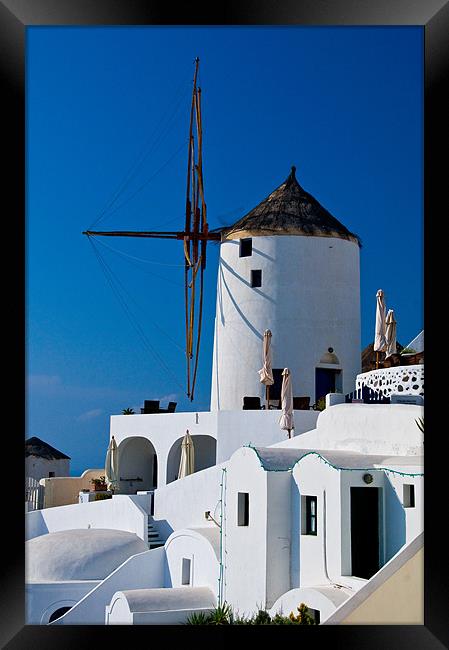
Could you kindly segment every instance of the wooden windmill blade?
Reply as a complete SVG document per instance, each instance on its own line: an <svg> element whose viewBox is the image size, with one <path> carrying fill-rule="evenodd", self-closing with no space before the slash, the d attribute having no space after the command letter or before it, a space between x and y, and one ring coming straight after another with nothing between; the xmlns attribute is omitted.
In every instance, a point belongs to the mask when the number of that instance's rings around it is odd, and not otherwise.
<svg viewBox="0 0 449 650"><path fill-rule="evenodd" d="M198 57L195 61L195 67L190 117L188 148L185 226L183 231L86 231L82 233L88 236L101 236L175 239L183 241L185 265L184 269L185 285L184 289L185 303L186 362L187 378L187 395L193 402L198 366L201 333L203 305L204 275L206 264L206 249L208 240L221 241L221 235L217 232L209 232L207 220L202 164L202 128L201 105L201 89L197 87L199 61ZM195 133L197 142L195 147ZM199 285L197 292L197 280Z"/></svg>

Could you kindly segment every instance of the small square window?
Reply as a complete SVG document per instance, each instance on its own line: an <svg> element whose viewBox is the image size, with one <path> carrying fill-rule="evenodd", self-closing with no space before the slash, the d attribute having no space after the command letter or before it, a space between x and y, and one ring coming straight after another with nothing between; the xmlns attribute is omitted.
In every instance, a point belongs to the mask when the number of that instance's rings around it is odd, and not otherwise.
<svg viewBox="0 0 449 650"><path fill-rule="evenodd" d="M302 495L301 498L301 534L306 535L317 535L317 496Z"/></svg>
<svg viewBox="0 0 449 650"><path fill-rule="evenodd" d="M244 239L240 239L239 254L240 257L243 257L252 256L252 238L246 238Z"/></svg>
<svg viewBox="0 0 449 650"><path fill-rule="evenodd" d="M251 287L261 287L262 285L262 271L260 270L251 270Z"/></svg>
<svg viewBox="0 0 449 650"><path fill-rule="evenodd" d="M238 492L238 526L249 526L249 493L242 493Z"/></svg>
<svg viewBox="0 0 449 650"><path fill-rule="evenodd" d="M404 484L403 487L403 504L404 508L409 507L415 507L415 496L414 485L412 484Z"/></svg>
<svg viewBox="0 0 449 650"><path fill-rule="evenodd" d="M54 471L50 471L49 473L49 477L55 477L55 473Z"/></svg>
<svg viewBox="0 0 449 650"><path fill-rule="evenodd" d="M182 561L182 577L181 584L184 585L190 585L191 581L191 560L187 558L183 558Z"/></svg>

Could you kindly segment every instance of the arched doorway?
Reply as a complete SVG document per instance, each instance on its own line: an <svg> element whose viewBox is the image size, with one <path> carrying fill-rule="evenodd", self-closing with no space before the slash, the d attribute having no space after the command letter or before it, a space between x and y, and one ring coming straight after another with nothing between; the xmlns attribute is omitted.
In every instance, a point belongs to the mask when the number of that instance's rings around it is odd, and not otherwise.
<svg viewBox="0 0 449 650"><path fill-rule="evenodd" d="M118 449L119 494L134 494L138 491L152 490L157 487L157 456L156 451L153 445L147 438L141 437L130 437L121 442Z"/></svg>
<svg viewBox="0 0 449 650"><path fill-rule="evenodd" d="M196 472L216 464L216 439L208 435L192 435L194 450L194 467ZM181 450L182 436L173 444L169 452L167 460L167 475L166 482L167 484L178 479L178 473L181 455Z"/></svg>

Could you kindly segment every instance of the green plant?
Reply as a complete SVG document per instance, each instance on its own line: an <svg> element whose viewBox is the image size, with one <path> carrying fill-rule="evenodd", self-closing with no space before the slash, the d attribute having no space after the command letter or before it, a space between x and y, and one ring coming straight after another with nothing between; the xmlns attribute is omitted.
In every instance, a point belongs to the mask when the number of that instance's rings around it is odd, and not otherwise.
<svg viewBox="0 0 449 650"><path fill-rule="evenodd" d="M123 415L128 415L135 414L134 410L131 408L130 407L123 409L122 412Z"/></svg>
<svg viewBox="0 0 449 650"><path fill-rule="evenodd" d="M186 624L191 625L201 625L208 624L209 618L209 614L204 612L192 612L194 613L190 614L186 621Z"/></svg>
<svg viewBox="0 0 449 650"><path fill-rule="evenodd" d="M101 477L93 478L89 481L96 486L101 485L105 485L106 483L106 477L104 476L99 476Z"/></svg>
<svg viewBox="0 0 449 650"><path fill-rule="evenodd" d="M298 613L296 616L292 611L289 616L289 617L293 624L294 623L304 625L315 625L316 623L314 618L308 611L308 607L302 602L297 609Z"/></svg>
<svg viewBox="0 0 449 650"><path fill-rule="evenodd" d="M314 408L316 409L314 410L322 411L325 409L326 403L325 396L321 396L317 401Z"/></svg>
<svg viewBox="0 0 449 650"><path fill-rule="evenodd" d="M401 350L400 354L416 354L416 350L412 348L406 347Z"/></svg>
<svg viewBox="0 0 449 650"><path fill-rule="evenodd" d="M95 495L95 499L93 500L97 501L101 500L108 499L112 498L112 495L101 493Z"/></svg>
<svg viewBox="0 0 449 650"><path fill-rule="evenodd" d="M267 611L265 610L259 609L258 613L256 615L252 621L251 624L256 625L267 625L271 624L271 617Z"/></svg>
<svg viewBox="0 0 449 650"><path fill-rule="evenodd" d="M230 624L231 619L232 615L232 610L230 605L225 602L223 605L218 605L209 615L208 624L217 625L226 625Z"/></svg>
<svg viewBox="0 0 449 650"><path fill-rule="evenodd" d="M250 617L236 615L229 604L225 603L223 605L219 605L207 614L202 612L198 613L193 613L186 619L186 624L193 625L290 625L294 624L307 625L317 625L314 617L310 614L306 605L302 603L297 607L298 615L291 612L289 616L285 616L280 613L276 613L272 618L266 610L259 608L258 613Z"/></svg>

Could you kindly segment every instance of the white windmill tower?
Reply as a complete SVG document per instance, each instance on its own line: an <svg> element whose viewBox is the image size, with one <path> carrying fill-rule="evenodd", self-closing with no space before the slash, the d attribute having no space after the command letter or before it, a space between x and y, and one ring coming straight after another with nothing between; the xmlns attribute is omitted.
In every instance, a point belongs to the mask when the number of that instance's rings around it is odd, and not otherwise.
<svg viewBox="0 0 449 650"><path fill-rule="evenodd" d="M259 379L263 333L268 328L272 333L272 354L275 385L270 388L270 399L276 399L281 386L283 367L291 369L294 396L309 396L311 405L321 396L336 390L346 393L351 391L361 366L360 327L360 240L298 184L293 166L288 178L262 202L232 226L222 230L217 286L217 296L212 375L211 410L241 410L244 396L259 396L263 401L265 390Z"/></svg>

